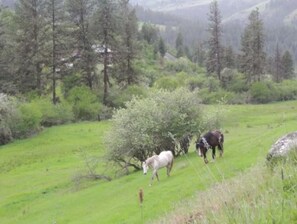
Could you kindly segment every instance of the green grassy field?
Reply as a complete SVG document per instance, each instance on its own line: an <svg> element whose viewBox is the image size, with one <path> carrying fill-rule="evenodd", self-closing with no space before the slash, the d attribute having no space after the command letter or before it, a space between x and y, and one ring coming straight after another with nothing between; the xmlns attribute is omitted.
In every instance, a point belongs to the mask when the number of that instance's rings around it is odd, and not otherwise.
<svg viewBox="0 0 297 224"><path fill-rule="evenodd" d="M243 171L265 161L266 154L271 145L280 137L287 133L297 129L297 101L288 102L265 105L247 105L225 106L224 110L225 116L222 129L225 134L225 153L223 158L218 158L215 163L204 164L202 159L197 156L192 145L190 149L190 153L175 160L171 178L166 178L165 169L160 171L160 183L154 182L153 186L149 187L149 176L144 176L140 171L108 182L104 181L77 181L73 178L84 172L85 168L85 157L98 157L98 165L97 172L109 174L102 158L106 150L103 144L103 134L110 126L110 122L102 122L73 124L49 128L44 130L37 136L0 147L0 223L133 223L144 223L162 217L173 209L180 201L193 198L197 193L208 189L222 181L238 175ZM140 188L144 190L144 202L141 209L138 202L138 194Z"/></svg>

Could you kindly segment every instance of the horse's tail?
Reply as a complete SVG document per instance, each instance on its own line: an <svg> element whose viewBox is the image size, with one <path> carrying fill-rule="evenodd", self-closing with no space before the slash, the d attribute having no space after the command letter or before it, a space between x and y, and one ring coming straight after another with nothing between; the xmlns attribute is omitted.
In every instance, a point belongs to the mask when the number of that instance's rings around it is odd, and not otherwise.
<svg viewBox="0 0 297 224"><path fill-rule="evenodd" d="M220 136L219 143L220 145L222 150L223 150L224 136L224 135L222 132Z"/></svg>
<svg viewBox="0 0 297 224"><path fill-rule="evenodd" d="M224 135L225 134L221 133L221 141L220 141L223 145L224 141Z"/></svg>

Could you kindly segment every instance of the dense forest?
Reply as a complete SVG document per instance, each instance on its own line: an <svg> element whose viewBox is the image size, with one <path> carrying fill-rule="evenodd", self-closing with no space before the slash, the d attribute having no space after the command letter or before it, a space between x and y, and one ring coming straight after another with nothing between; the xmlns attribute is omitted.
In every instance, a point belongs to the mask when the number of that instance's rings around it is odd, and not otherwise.
<svg viewBox="0 0 297 224"><path fill-rule="evenodd" d="M294 33L284 28L280 33L286 37L273 39L272 30L268 32L260 10L256 7L247 16L245 25L240 29L225 25L220 6L217 1L212 1L207 7L208 17L206 22L191 22L180 18L130 5L128 0L67 0L62 2L58 0L17 0L13 8L1 6L0 11L0 100L1 143L8 143L11 139L27 136L39 130L41 126L47 126L82 120L98 120L111 118L114 108L125 107L127 102L136 97L146 97L147 93L159 89L165 89L172 92L181 87L194 91L198 90L202 103L211 104L220 102L233 104L256 103L296 99L296 75L294 71L294 58L290 38L294 38ZM227 33L232 33L232 38L237 41L227 40ZM271 2L277 4L277 0Z"/></svg>

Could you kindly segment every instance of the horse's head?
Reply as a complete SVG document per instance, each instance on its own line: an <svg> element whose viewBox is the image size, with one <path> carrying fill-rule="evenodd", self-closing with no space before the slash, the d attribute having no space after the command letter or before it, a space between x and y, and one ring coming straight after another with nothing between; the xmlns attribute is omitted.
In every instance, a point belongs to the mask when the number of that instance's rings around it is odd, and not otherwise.
<svg viewBox="0 0 297 224"><path fill-rule="evenodd" d="M198 156L202 157L203 156L202 151L203 153L205 149L206 150L205 146L202 140L200 138L200 141L197 141L196 144L196 149Z"/></svg>
<svg viewBox="0 0 297 224"><path fill-rule="evenodd" d="M146 175L149 168L149 167L146 161L144 161L143 163L142 161L142 166L144 175Z"/></svg>

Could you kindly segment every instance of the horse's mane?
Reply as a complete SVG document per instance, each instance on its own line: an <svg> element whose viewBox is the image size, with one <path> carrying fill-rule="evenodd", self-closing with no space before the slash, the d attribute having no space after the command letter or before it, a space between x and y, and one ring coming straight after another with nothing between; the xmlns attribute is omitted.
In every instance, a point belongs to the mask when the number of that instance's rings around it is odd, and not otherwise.
<svg viewBox="0 0 297 224"><path fill-rule="evenodd" d="M147 165L150 165L154 162L155 158L156 160L158 156L156 155L154 155L150 157L145 161Z"/></svg>

